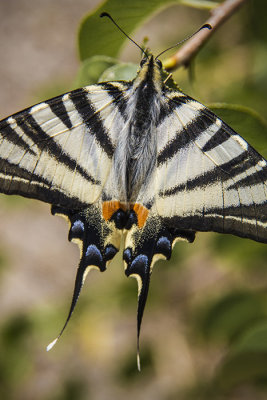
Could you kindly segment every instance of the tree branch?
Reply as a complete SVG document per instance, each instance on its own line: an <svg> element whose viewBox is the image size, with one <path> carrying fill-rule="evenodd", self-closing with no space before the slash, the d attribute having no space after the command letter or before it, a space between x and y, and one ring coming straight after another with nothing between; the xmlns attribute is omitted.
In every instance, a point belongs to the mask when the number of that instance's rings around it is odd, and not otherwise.
<svg viewBox="0 0 267 400"><path fill-rule="evenodd" d="M177 53L163 62L164 68L168 71L172 71L182 66L188 66L188 65L192 59L198 52L201 48L221 24L223 23L248 0L226 0L221 4L212 10L211 11L211 15L205 23L212 26L212 30L203 29L186 42L177 52Z"/></svg>

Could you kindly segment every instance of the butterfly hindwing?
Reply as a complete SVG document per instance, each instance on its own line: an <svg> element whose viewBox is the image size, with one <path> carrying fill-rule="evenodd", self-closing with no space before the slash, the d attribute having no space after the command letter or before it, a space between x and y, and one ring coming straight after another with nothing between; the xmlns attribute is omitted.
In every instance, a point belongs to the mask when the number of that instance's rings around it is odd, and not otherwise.
<svg viewBox="0 0 267 400"><path fill-rule="evenodd" d="M137 345L138 367L140 370L139 349L139 339L142 320L148 294L150 281L150 276L155 262L161 258L168 260L170 259L174 243L178 240L185 240L189 242L193 242L195 238L195 232L187 230L173 229L166 226L163 219L155 212L155 207L148 210L143 206L136 208L137 217L137 221L127 233L125 243L125 249L123 253L123 257L125 264L125 272L126 276L131 276L137 279L138 287L137 329ZM141 218L143 212L146 218Z"/></svg>
<svg viewBox="0 0 267 400"><path fill-rule="evenodd" d="M52 206L52 214L60 215L66 218L69 222L70 227L69 234L69 240L77 243L80 249L80 261L77 270L72 300L69 312L65 323L58 337L48 348L49 349L54 345L63 332L67 325L73 312L86 277L88 273L91 269L97 269L102 272L105 271L107 266L119 250L121 238L121 232L116 227L114 221L106 221L103 217L102 203L100 201L81 210L71 210L58 206Z"/></svg>

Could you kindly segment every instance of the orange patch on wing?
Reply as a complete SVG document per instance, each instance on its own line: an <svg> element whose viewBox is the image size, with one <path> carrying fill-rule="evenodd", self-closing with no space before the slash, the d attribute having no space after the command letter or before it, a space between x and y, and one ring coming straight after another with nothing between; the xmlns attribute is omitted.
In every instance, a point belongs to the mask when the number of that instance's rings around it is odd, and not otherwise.
<svg viewBox="0 0 267 400"><path fill-rule="evenodd" d="M115 212L119 209L126 211L127 209L126 204L118 201L112 200L114 201L107 201L103 202L102 208L102 212L103 218L107 221L109 221L112 217ZM130 205L130 209L134 210L136 214L137 218L137 224L140 229L144 226L148 216L149 210L145 207L139 203L135 203L135 204Z"/></svg>
<svg viewBox="0 0 267 400"><path fill-rule="evenodd" d="M102 214L104 218L106 221L110 220L113 214L120 208L122 208L122 206L120 202L118 201L104 201L102 207Z"/></svg>
<svg viewBox="0 0 267 400"><path fill-rule="evenodd" d="M137 215L138 227L141 228L144 226L148 216L149 210L145 207L140 204L136 203L132 207L136 214Z"/></svg>

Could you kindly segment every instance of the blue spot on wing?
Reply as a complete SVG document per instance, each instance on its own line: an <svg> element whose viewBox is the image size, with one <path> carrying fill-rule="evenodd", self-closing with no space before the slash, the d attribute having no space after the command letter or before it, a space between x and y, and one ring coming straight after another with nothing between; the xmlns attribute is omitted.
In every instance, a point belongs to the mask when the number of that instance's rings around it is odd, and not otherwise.
<svg viewBox="0 0 267 400"><path fill-rule="evenodd" d="M105 260L107 261L112 259L118 251L113 245L108 245L107 247L106 245L105 252Z"/></svg>
<svg viewBox="0 0 267 400"><path fill-rule="evenodd" d="M132 257L132 252L130 248L126 248L123 253L123 260L127 262L128 265L131 261Z"/></svg>
<svg viewBox="0 0 267 400"><path fill-rule="evenodd" d="M84 229L85 231L84 223L80 220L75 220L72 224L69 233L69 240L73 240L71 239L76 238L82 239L84 235Z"/></svg>
<svg viewBox="0 0 267 400"><path fill-rule="evenodd" d="M97 247L97 246L92 244L88 246L85 253L84 260L85 264L89 266L90 265L95 265L101 267L103 263L103 259L102 255L100 251Z"/></svg>
<svg viewBox="0 0 267 400"><path fill-rule="evenodd" d="M170 258L171 254L171 242L167 237L163 236L161 236L158 240L156 245L156 249L157 253L159 253L163 254L166 258Z"/></svg>
<svg viewBox="0 0 267 400"><path fill-rule="evenodd" d="M135 257L131 264L129 265L128 270L128 274L130 275L134 273L138 274L142 278L146 273L149 268L148 258L146 255L140 254L136 257Z"/></svg>
<svg viewBox="0 0 267 400"><path fill-rule="evenodd" d="M75 221L74 222L72 228L72 230L79 230L84 231L84 223L82 221L78 220L77 220Z"/></svg>

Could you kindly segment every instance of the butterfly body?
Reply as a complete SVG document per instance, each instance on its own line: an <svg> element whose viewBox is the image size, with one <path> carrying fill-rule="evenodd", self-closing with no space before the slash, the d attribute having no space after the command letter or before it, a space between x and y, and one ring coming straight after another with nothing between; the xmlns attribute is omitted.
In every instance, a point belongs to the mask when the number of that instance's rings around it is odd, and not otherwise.
<svg viewBox="0 0 267 400"><path fill-rule="evenodd" d="M130 82L119 81L105 82L79 89L39 104L14 115L0 122L0 191L7 194L17 194L38 199L52 204L52 213L65 216L70 222L69 239L79 244L81 254L70 311L62 333L73 311L86 275L92 267L104 271L119 249L122 236L125 236L123 256L126 275L138 278L138 338L149 286L150 276L154 262L159 258L170 259L173 244L178 240L194 241L196 231L209 231L229 233L267 243L267 161L234 131L204 106L180 91L166 85L160 61L149 55L142 62L136 78Z"/></svg>
<svg viewBox="0 0 267 400"><path fill-rule="evenodd" d="M126 203L134 203L139 195L142 186L148 179L155 169L156 163L156 138L155 131L159 117L162 98L162 82L159 68L152 55L143 65L135 80L129 84L127 89L122 91L121 97L120 101L126 103L125 109L122 114L124 120L124 124L119 134L118 140L113 159L112 171L115 175L109 180L117 183L118 198ZM114 186L111 191L114 193Z"/></svg>

